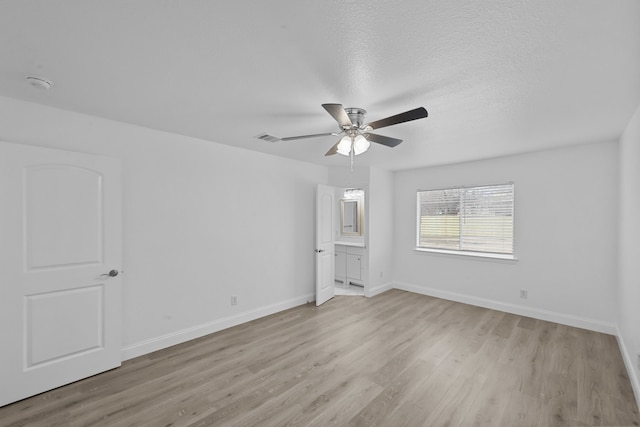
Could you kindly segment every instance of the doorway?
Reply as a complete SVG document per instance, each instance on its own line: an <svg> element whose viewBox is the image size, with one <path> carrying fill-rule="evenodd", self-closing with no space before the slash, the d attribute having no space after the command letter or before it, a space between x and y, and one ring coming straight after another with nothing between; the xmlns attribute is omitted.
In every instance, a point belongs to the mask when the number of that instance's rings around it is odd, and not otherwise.
<svg viewBox="0 0 640 427"><path fill-rule="evenodd" d="M366 283L367 269L367 253L366 242L367 238L366 229L366 215L365 192L364 188L358 187L353 188L336 188L336 213L339 219L336 223L338 227L335 231L335 259L336 271L335 275L336 295L364 296Z"/></svg>

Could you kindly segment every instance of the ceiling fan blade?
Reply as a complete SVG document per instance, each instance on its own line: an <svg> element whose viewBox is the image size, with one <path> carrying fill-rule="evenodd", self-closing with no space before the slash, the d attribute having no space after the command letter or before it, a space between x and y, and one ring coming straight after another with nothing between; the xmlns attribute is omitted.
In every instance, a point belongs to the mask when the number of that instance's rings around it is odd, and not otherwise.
<svg viewBox="0 0 640 427"><path fill-rule="evenodd" d="M372 129L376 129L393 125L414 120L424 118L428 116L427 110L423 107L419 107L419 108L375 121L370 123L366 125Z"/></svg>
<svg viewBox="0 0 640 427"><path fill-rule="evenodd" d="M404 140L398 139L376 134L366 133L364 135L367 140L381 144L390 147L394 147L400 144Z"/></svg>
<svg viewBox="0 0 640 427"><path fill-rule="evenodd" d="M339 134L335 132L334 132L329 133L313 134L288 137L280 138L280 140L285 141L289 141L303 139L320 137L325 136L336 136Z"/></svg>
<svg viewBox="0 0 640 427"><path fill-rule="evenodd" d="M331 148L325 155L325 156L329 156L332 155L337 154L338 150L338 146L340 143L340 139L335 145L331 147Z"/></svg>
<svg viewBox="0 0 640 427"><path fill-rule="evenodd" d="M352 123L349 117L344 108L341 104L322 104L322 107L337 121L341 128L352 127Z"/></svg>

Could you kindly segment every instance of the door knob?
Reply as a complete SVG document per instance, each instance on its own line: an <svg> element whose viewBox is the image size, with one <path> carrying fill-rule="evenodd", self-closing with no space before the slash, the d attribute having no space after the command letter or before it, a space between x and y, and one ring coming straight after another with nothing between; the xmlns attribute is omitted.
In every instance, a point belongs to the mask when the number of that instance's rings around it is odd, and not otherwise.
<svg viewBox="0 0 640 427"><path fill-rule="evenodd" d="M107 273L99 275L101 276L99 277L104 277L108 276L110 277L114 277L118 276L119 272L117 270L113 269Z"/></svg>

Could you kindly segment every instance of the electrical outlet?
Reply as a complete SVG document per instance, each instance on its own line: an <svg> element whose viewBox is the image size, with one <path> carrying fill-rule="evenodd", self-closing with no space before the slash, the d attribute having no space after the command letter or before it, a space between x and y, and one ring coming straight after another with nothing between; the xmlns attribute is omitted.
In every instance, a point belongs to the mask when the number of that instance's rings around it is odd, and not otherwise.
<svg viewBox="0 0 640 427"><path fill-rule="evenodd" d="M383 278L383 273L381 270L379 274L380 278Z"/></svg>
<svg viewBox="0 0 640 427"><path fill-rule="evenodd" d="M528 297L528 291L526 290L520 290L520 298L525 299L529 298Z"/></svg>
<svg viewBox="0 0 640 427"><path fill-rule="evenodd" d="M237 300L237 296L233 295L231 297L231 305L237 305L238 301Z"/></svg>

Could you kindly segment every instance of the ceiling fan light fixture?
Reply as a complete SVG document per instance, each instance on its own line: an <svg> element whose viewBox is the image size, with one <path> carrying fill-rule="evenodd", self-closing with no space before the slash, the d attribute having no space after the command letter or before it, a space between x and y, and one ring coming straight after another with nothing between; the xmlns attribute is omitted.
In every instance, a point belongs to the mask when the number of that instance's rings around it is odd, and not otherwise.
<svg viewBox="0 0 640 427"><path fill-rule="evenodd" d="M361 154L367 151L371 145L369 141L362 135L359 135L354 138L353 144L354 154L357 155Z"/></svg>
<svg viewBox="0 0 640 427"><path fill-rule="evenodd" d="M349 156L351 149L352 141L350 136L348 135L344 135L346 136L343 136L338 144L337 149L337 154L340 154L345 156Z"/></svg>

